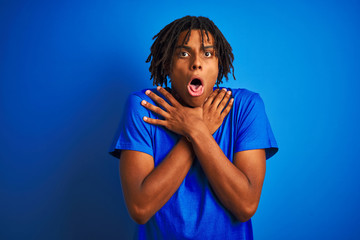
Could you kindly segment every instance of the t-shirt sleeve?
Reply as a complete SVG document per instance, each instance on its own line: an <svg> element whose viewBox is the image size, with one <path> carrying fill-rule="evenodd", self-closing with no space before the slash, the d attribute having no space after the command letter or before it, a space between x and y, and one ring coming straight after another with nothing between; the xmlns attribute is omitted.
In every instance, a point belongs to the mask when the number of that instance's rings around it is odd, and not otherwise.
<svg viewBox="0 0 360 240"><path fill-rule="evenodd" d="M258 93L254 93L245 100L243 99L238 103L240 107L237 118L238 126L236 138L235 148L235 152L247 150L258 149L265 149L266 153L266 159L270 158L278 151L278 147L273 133L267 116L265 110L264 103Z"/></svg>
<svg viewBox="0 0 360 240"><path fill-rule="evenodd" d="M120 158L121 150L131 150L143 152L153 156L153 151L151 135L151 128L150 124L144 122L143 119L144 116L150 117L149 115L149 111L142 106L141 105L142 98L135 94L131 94L128 98L125 107L120 125L117 133L109 150L109 153L115 157Z"/></svg>

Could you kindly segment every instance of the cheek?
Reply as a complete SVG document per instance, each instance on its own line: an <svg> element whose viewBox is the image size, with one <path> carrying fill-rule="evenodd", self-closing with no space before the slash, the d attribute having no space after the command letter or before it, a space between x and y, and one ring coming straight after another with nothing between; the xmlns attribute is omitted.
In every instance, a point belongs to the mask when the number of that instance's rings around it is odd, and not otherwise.
<svg viewBox="0 0 360 240"><path fill-rule="evenodd" d="M212 73L217 76L219 71L219 66L218 61L213 61L211 65L211 69L213 70Z"/></svg>
<svg viewBox="0 0 360 240"><path fill-rule="evenodd" d="M215 84L217 80L219 72L218 65L216 65L218 64L214 65L212 69L213 69L212 74L212 76L214 83Z"/></svg>

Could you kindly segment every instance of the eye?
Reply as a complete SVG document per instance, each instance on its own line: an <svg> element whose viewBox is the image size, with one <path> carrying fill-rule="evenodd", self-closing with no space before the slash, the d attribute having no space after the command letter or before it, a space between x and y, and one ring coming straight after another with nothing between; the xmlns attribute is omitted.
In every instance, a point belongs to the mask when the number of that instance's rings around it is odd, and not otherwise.
<svg viewBox="0 0 360 240"><path fill-rule="evenodd" d="M187 57L190 55L188 54L190 53L186 52L183 51L179 53L180 57Z"/></svg>
<svg viewBox="0 0 360 240"><path fill-rule="evenodd" d="M212 56L212 52L207 51L207 52L204 53L205 57L211 57Z"/></svg>

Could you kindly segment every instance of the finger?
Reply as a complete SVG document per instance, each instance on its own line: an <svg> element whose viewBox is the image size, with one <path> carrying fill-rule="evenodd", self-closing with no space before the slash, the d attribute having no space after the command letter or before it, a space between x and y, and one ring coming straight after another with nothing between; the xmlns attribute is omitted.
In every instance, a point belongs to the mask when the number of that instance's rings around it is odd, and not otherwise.
<svg viewBox="0 0 360 240"><path fill-rule="evenodd" d="M169 100L172 105L172 106L176 107L177 106L181 104L173 97L171 93L169 93L166 89L161 87L162 86L158 86L157 89L165 98Z"/></svg>
<svg viewBox="0 0 360 240"><path fill-rule="evenodd" d="M230 97L232 93L231 91L227 91L224 97L219 105L218 109L220 112L223 111L226 105L229 101Z"/></svg>
<svg viewBox="0 0 360 240"><path fill-rule="evenodd" d="M157 113L159 115L163 116L165 118L169 117L169 113L168 113L159 107L155 106L152 104L144 100L142 100L141 103L141 105L155 113Z"/></svg>
<svg viewBox="0 0 360 240"><path fill-rule="evenodd" d="M218 95L219 89L215 89L209 96L204 103L204 107L209 107L212 103L214 98Z"/></svg>
<svg viewBox="0 0 360 240"><path fill-rule="evenodd" d="M143 119L145 122L153 125L165 126L166 125L166 121L164 120L149 118L145 116L144 115Z"/></svg>
<svg viewBox="0 0 360 240"><path fill-rule="evenodd" d="M171 107L164 99L160 97L156 94L153 92L149 90L147 90L146 89L145 94L148 96L157 103L163 107L167 110L169 110Z"/></svg>
<svg viewBox="0 0 360 240"><path fill-rule="evenodd" d="M213 106L213 107L217 108L219 104L223 99L225 95L227 90L224 87L219 93L214 100L212 104Z"/></svg>
<svg viewBox="0 0 360 240"><path fill-rule="evenodd" d="M232 107L234 102L234 98L231 98L227 106L221 114L222 115L220 115L223 120L226 116L227 116L230 111Z"/></svg>

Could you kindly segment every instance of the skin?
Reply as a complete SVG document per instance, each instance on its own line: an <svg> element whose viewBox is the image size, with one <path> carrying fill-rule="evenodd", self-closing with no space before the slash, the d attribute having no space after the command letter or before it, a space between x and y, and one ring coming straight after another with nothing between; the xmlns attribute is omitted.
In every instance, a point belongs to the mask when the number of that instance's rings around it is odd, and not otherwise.
<svg viewBox="0 0 360 240"><path fill-rule="evenodd" d="M210 41L204 40L204 47L201 43L201 34L199 30L192 30L190 39L184 48L181 44L186 32L180 34L178 46L173 57L173 64L170 76L172 81L173 95L158 86L159 91L170 103L148 90L146 94L165 109L164 110L143 100L142 105L148 109L164 117L164 120L148 118L144 117L144 121L150 124L163 126L172 131L183 136L155 169L153 157L141 152L126 150L122 151L120 162L120 173L125 201L131 217L139 224L144 224L167 202L176 191L186 176L196 156L215 193L222 204L227 209L240 221L244 222L250 219L256 211L260 198L263 182L265 175L266 161L264 149L249 150L235 153L232 164L226 157L214 139L212 135L220 126L233 105L233 100L229 100L231 95L231 91L212 91L215 84L218 72L218 60L215 56L213 46L213 38L210 34ZM187 84L193 75L197 75L204 80L204 92L201 96L193 97L188 93Z"/></svg>
<svg viewBox="0 0 360 240"><path fill-rule="evenodd" d="M199 30L192 30L190 40L186 45L182 45L182 42L187 32L185 31L179 35L179 39L172 61L171 71L169 75L172 83L172 89L177 95L179 100L185 105L193 107L201 107L205 101L205 100L211 93L216 82L219 73L218 66L218 59L215 55L215 50L213 44L213 39L211 35L209 42L205 36L204 41L204 47L201 43L201 34ZM187 90L188 85L193 78L200 78L203 80L204 92L201 96L196 97L192 97Z"/></svg>

